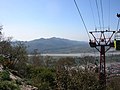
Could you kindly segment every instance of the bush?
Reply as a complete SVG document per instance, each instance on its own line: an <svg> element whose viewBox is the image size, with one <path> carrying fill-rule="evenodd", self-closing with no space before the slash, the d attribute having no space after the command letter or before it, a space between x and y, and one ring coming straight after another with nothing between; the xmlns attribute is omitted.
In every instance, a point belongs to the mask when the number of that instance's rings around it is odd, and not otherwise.
<svg viewBox="0 0 120 90"><path fill-rule="evenodd" d="M110 78L108 83L107 84L107 89L105 90L120 90L120 77L114 77Z"/></svg>
<svg viewBox="0 0 120 90"><path fill-rule="evenodd" d="M50 69L43 67L29 67L28 73L27 76L28 74L27 79L29 80L25 82L28 84L33 85L39 88L39 90L43 90L44 87L44 90L49 90L51 88L53 90L55 86L55 82L54 84L55 80L55 71L54 70L49 68Z"/></svg>
<svg viewBox="0 0 120 90"><path fill-rule="evenodd" d="M10 80L10 75L8 71L2 71L4 72L0 72L0 80Z"/></svg>
<svg viewBox="0 0 120 90"><path fill-rule="evenodd" d="M3 63L4 59L4 57L2 56L0 56L0 63Z"/></svg>
<svg viewBox="0 0 120 90"><path fill-rule="evenodd" d="M0 84L0 90L20 90L19 86L13 82L9 81L1 81Z"/></svg>

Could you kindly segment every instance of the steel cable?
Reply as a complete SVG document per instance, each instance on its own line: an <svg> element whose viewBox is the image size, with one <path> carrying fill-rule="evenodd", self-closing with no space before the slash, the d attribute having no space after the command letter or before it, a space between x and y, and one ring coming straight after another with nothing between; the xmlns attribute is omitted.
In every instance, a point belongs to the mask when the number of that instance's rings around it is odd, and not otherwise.
<svg viewBox="0 0 120 90"><path fill-rule="evenodd" d="M101 31L101 23L99 10L98 4L97 0L95 0L97 9L98 16L100 28Z"/></svg>
<svg viewBox="0 0 120 90"><path fill-rule="evenodd" d="M100 0L101 9L102 17L102 24L103 26L102 27L104 32L104 22L103 13L103 9L102 0Z"/></svg>
<svg viewBox="0 0 120 90"><path fill-rule="evenodd" d="M89 0L91 10L93 18L95 28L96 30L96 25L95 18L92 6L91 1L92 0Z"/></svg>
<svg viewBox="0 0 120 90"><path fill-rule="evenodd" d="M74 0L75 5L78 11L78 12L83 24L86 31L89 39L90 39L90 36L87 28L83 18L79 8L77 4L76 0Z"/></svg>

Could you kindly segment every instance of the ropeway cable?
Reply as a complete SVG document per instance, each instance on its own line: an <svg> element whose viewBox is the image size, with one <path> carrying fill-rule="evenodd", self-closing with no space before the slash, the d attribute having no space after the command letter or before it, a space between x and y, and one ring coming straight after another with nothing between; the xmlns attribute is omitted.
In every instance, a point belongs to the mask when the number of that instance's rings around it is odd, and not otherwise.
<svg viewBox="0 0 120 90"><path fill-rule="evenodd" d="M89 39L90 39L90 36L87 28L83 18L79 8L77 4L76 0L74 0L75 5L78 11L78 12L83 24L86 31Z"/></svg>
<svg viewBox="0 0 120 90"><path fill-rule="evenodd" d="M93 18L95 29L97 29L96 25L95 18L92 6L91 0L89 0L91 10Z"/></svg>
<svg viewBox="0 0 120 90"><path fill-rule="evenodd" d="M98 4L97 0L95 0L97 9L98 16L100 28L101 31L101 24L100 15L99 11Z"/></svg>

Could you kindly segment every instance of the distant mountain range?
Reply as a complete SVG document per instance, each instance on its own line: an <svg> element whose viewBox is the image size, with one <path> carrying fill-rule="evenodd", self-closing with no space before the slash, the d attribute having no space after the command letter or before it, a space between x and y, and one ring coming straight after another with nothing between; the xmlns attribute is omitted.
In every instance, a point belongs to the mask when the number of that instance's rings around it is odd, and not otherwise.
<svg viewBox="0 0 120 90"><path fill-rule="evenodd" d="M71 40L60 38L53 37L48 39L40 38L42 39L37 39L30 41L26 41L24 42L27 47L27 51L30 53L31 53L35 50L33 49L39 49L37 50L41 53L55 53L53 54L60 53L77 53L90 52L91 50L91 49L88 44L88 42L81 41L77 41Z"/></svg>

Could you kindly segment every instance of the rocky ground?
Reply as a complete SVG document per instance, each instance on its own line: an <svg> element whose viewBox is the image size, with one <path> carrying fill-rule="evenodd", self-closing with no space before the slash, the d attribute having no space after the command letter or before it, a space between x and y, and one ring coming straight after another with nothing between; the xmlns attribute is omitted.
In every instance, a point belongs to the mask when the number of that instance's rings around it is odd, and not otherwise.
<svg viewBox="0 0 120 90"><path fill-rule="evenodd" d="M17 76L12 73L13 71L11 73L11 70L9 70L9 76L11 80L11 82L14 81L15 82L16 81L20 81L19 84L20 82L19 88L20 86L20 90L38 90L38 88L33 86L29 85L26 84L23 79L18 76ZM0 64L0 72L1 72L5 71L3 67L4 66ZM0 76L0 78L1 78L1 77ZM10 90L11 90L11 89L10 88Z"/></svg>

